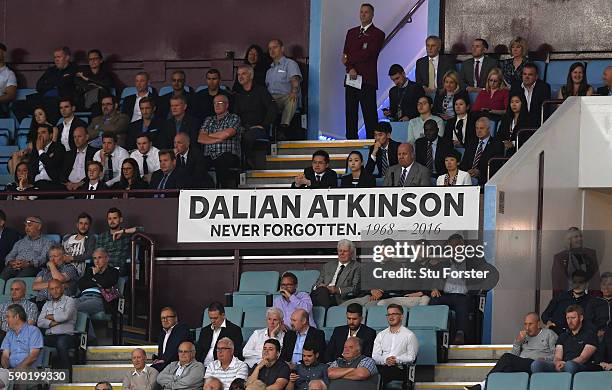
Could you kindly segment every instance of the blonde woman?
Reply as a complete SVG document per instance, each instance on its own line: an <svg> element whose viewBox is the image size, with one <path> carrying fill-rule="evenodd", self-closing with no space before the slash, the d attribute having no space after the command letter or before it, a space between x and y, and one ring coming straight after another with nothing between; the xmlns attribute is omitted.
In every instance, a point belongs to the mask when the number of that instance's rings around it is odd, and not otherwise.
<svg viewBox="0 0 612 390"><path fill-rule="evenodd" d="M502 70L503 76L506 83L511 86L513 82L522 82L522 73L524 65L528 62L528 44L527 40L521 37L517 37L511 41L509 47L510 53L512 57L509 59L500 61L500 66Z"/></svg>
<svg viewBox="0 0 612 390"><path fill-rule="evenodd" d="M480 91L472 107L472 112L483 112L498 115L504 115L507 109L508 103L509 91L504 81L502 71L498 68L492 68L488 75L486 85L484 90Z"/></svg>
<svg viewBox="0 0 612 390"><path fill-rule="evenodd" d="M469 103L469 96L465 90L461 88L461 85L459 79L459 75L455 70L451 70L446 72L443 78L443 85L441 89L439 89L435 96L433 108L433 113L445 120L448 120L455 117L454 106L455 98L464 97Z"/></svg>

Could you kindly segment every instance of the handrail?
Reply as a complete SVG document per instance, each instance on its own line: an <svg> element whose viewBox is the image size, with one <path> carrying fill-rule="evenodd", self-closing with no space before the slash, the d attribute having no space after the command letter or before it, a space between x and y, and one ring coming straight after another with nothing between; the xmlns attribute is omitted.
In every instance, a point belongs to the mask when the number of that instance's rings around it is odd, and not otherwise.
<svg viewBox="0 0 612 390"><path fill-rule="evenodd" d="M537 130L537 128L524 128L519 130L518 131L516 135L515 146L516 150L519 150L520 146L521 135L527 133L531 133L532 136Z"/></svg>
<svg viewBox="0 0 612 390"><path fill-rule="evenodd" d="M545 123L544 122L544 120L545 106L552 105L559 105L561 104L566 100L562 99L547 99L549 100L544 100L541 107L541 124Z"/></svg>
<svg viewBox="0 0 612 390"><path fill-rule="evenodd" d="M138 194L177 194L181 191L178 189L145 189L123 190L114 190L110 189L102 190L75 190L71 191L65 190L45 190L33 189L35 190L13 191L0 191L0 198L11 196L53 196L92 195L112 195L121 194L124 199L129 198L129 195Z"/></svg>
<svg viewBox="0 0 612 390"><path fill-rule="evenodd" d="M385 48L387 45L403 27L407 24L412 22L412 17L420 7L424 4L426 0L418 0L415 4L407 13L391 32L387 35L383 43L381 50Z"/></svg>
<svg viewBox="0 0 612 390"><path fill-rule="evenodd" d="M136 242L141 239L147 242L150 248L150 257L148 273L148 293L149 299L148 306L147 341L151 342L152 340L151 334L153 327L154 294L153 286L154 288L155 252L155 243L150 237L142 233L136 232L138 233L133 234L131 240L131 291L130 314L130 322L133 327L135 322L136 312L136 259ZM146 268L146 261L147 257L145 254L144 259ZM145 283L147 278L145 273Z"/></svg>
<svg viewBox="0 0 612 390"><path fill-rule="evenodd" d="M487 164L487 179L488 181L491 177L491 167L493 161L493 163L498 162L503 162L501 165L505 164L510 158L508 157L494 157L490 159L489 160ZM497 171L493 172L496 173Z"/></svg>

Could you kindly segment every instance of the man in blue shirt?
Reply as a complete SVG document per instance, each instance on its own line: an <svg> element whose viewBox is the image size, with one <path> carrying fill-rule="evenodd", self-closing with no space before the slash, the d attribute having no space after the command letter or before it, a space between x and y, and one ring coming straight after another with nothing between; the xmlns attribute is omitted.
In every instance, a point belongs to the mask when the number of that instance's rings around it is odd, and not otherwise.
<svg viewBox="0 0 612 390"><path fill-rule="evenodd" d="M27 323L27 316L23 308L20 305L14 304L8 307L6 317L10 329L3 341L0 348L3 350L1 358L2 367L7 368L15 368L21 370L39 367L42 363L42 356L41 351L43 347L43 338L40 331L37 327Z"/></svg>
<svg viewBox="0 0 612 390"><path fill-rule="evenodd" d="M317 345L305 343L302 349L302 359L290 375L289 382L285 390L308 390L309 383L314 380L323 380L326 385L329 385L329 379L327 373L328 365L319 362L319 350Z"/></svg>

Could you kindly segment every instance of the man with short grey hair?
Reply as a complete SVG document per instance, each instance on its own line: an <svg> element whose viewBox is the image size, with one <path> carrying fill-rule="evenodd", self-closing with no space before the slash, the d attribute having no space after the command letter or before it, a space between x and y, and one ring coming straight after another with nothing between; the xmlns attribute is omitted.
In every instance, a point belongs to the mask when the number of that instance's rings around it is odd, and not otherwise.
<svg viewBox="0 0 612 390"><path fill-rule="evenodd" d="M224 385L218 378L214 377L210 377L206 379L204 383L203 390L220 390L229 389L229 387L225 387Z"/></svg>
<svg viewBox="0 0 612 390"><path fill-rule="evenodd" d="M262 351L265 341L272 338L278 340L282 347L282 344L285 333L283 329L283 323L284 313L278 308L272 307L267 309L266 314L267 327L262 329L258 329L253 332L243 349L244 360L247 365L252 368L261 360Z"/></svg>
<svg viewBox="0 0 612 390"><path fill-rule="evenodd" d="M5 259L6 266L0 275L0 278L6 280L17 277L35 276L39 268L47 261L47 254L50 248L54 244L50 240L42 235L43 222L40 217L30 216L24 222L26 236L20 240L16 242L13 248L7 255Z"/></svg>
<svg viewBox="0 0 612 390"><path fill-rule="evenodd" d="M157 378L157 382L163 389L172 390L200 390L203 385L203 381L205 370L203 364L195 360L196 350L194 344L188 341L181 343L178 350L180 360L172 362L163 369L159 374Z"/></svg>
<svg viewBox="0 0 612 390"><path fill-rule="evenodd" d="M324 381L319 379L315 379L315 380L310 381L308 385L308 390L327 390L327 386Z"/></svg>
<svg viewBox="0 0 612 390"><path fill-rule="evenodd" d="M28 324L35 325L38 317L38 309L36 305L28 299L26 297L27 286L24 281L20 279L16 279L11 283L10 288L11 299L0 304L0 342L2 341L9 330L9 326L6 318L7 308L13 304L17 304L24 308L28 319Z"/></svg>
<svg viewBox="0 0 612 390"><path fill-rule="evenodd" d="M268 44L268 49L272 63L266 74L266 84L270 93L274 99L282 115L280 125L283 132L289 125L297 109L302 76L297 62L284 56L284 47L283 42L279 39L272 39Z"/></svg>
<svg viewBox="0 0 612 390"><path fill-rule="evenodd" d="M488 164L490 159L496 157L503 157L505 151L503 142L491 135L491 122L487 117L482 117L477 120L475 125L477 138L471 142L467 144L459 169L467 172L472 178L477 180L477 184L483 185L487 182Z"/></svg>
<svg viewBox="0 0 612 390"><path fill-rule="evenodd" d="M312 288L311 297L313 306L321 306L328 307L340 304L345 300L349 293L356 294L360 289L361 270L359 264L355 261L356 255L355 244L348 240L340 240L337 245L338 257L338 261L331 261L323 265L319 277Z"/></svg>
<svg viewBox="0 0 612 390"><path fill-rule="evenodd" d="M223 384L223 388L228 389L233 381L233 380L238 378L247 380L249 372L248 365L234 356L234 344L232 340L226 336L217 341L216 347L217 355L217 359L208 364L204 378L207 379L213 377L218 379Z"/></svg>
<svg viewBox="0 0 612 390"><path fill-rule="evenodd" d="M142 348L137 348L132 351L131 360L134 367L134 371L127 373L124 377L122 387L123 390L152 390L156 388L156 380L158 373L154 368L146 366L146 360L147 358L146 353Z"/></svg>

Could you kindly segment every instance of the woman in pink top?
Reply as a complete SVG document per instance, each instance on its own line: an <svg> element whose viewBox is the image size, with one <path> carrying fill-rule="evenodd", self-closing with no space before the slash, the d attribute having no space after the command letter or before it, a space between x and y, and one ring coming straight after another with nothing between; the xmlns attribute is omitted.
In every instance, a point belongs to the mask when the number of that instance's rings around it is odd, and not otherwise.
<svg viewBox="0 0 612 390"><path fill-rule="evenodd" d="M494 68L489 72L485 89L479 92L475 102L472 107L472 112L484 112L496 115L502 115L507 111L509 92L505 83L502 72L499 68Z"/></svg>

